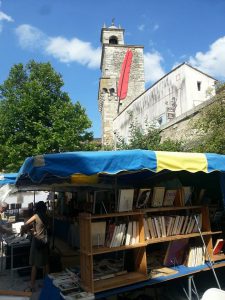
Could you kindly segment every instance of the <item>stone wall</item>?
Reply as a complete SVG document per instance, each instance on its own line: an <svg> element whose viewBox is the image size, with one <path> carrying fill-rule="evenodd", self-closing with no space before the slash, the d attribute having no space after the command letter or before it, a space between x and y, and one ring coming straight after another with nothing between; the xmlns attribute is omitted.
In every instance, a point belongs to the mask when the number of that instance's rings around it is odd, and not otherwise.
<svg viewBox="0 0 225 300"><path fill-rule="evenodd" d="M193 123L198 120L200 116L200 112L213 103L214 99L210 99L189 111L172 120L172 121L167 124L163 126L161 126L161 133L162 141L169 138L170 139L180 141L180 140L184 140L187 142L194 142L194 140L198 138L196 134L196 130L192 128Z"/></svg>

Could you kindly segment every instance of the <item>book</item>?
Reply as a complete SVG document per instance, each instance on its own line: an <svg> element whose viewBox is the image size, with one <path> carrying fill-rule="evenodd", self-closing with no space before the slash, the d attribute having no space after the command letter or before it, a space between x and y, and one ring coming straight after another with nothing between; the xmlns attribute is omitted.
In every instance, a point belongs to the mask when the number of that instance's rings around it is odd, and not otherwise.
<svg viewBox="0 0 225 300"><path fill-rule="evenodd" d="M112 239L115 227L116 226L115 223L109 223L106 230L107 230L106 238L105 243L106 247L109 247Z"/></svg>
<svg viewBox="0 0 225 300"><path fill-rule="evenodd" d="M125 244L127 247L129 245L131 240L132 234L132 221L129 221L126 235Z"/></svg>
<svg viewBox="0 0 225 300"><path fill-rule="evenodd" d="M137 233L137 223L138 222L134 221L132 223L132 234L131 238L130 245L134 245L136 243Z"/></svg>
<svg viewBox="0 0 225 300"><path fill-rule="evenodd" d="M217 239L216 242L216 243L213 249L213 255L215 255L220 254L225 244L225 240L221 239Z"/></svg>
<svg viewBox="0 0 225 300"><path fill-rule="evenodd" d="M165 267L160 267L158 268L153 268L150 273L150 278L155 278L163 276L168 276L173 275L178 273L178 270L175 270L171 268Z"/></svg>
<svg viewBox="0 0 225 300"><path fill-rule="evenodd" d="M152 189L140 189L138 195L137 201L136 204L136 208L145 208L147 207L150 200L151 190Z"/></svg>
<svg viewBox="0 0 225 300"><path fill-rule="evenodd" d="M153 217L153 219L156 231L157 236L155 237L160 238L161 236L161 231L159 223L158 217Z"/></svg>
<svg viewBox="0 0 225 300"><path fill-rule="evenodd" d="M61 290L59 291L67 291L77 289L79 288L79 286L78 282L76 282L72 279L65 279L63 280L53 280L53 284L58 288Z"/></svg>
<svg viewBox="0 0 225 300"><path fill-rule="evenodd" d="M93 294L89 292L84 292L85 291L81 292L75 292L65 295L62 294L64 293L60 293L60 295L61 295L63 299L68 300L78 300L76 299L85 300L91 300L95 299L95 298L94 294Z"/></svg>
<svg viewBox="0 0 225 300"><path fill-rule="evenodd" d="M126 211L132 211L133 206L134 190L135 189L121 189L119 192L118 210L119 212Z"/></svg>
<svg viewBox="0 0 225 300"><path fill-rule="evenodd" d="M119 229L120 225L118 224L116 225L115 226L113 234L109 248L110 247L111 249L111 247L115 247L115 244L116 238L119 232Z"/></svg>
<svg viewBox="0 0 225 300"><path fill-rule="evenodd" d="M182 264L184 259L184 255L188 246L189 240L190 239L182 239L178 240L174 240L169 242L163 264L165 266L180 265Z"/></svg>
<svg viewBox="0 0 225 300"><path fill-rule="evenodd" d="M155 238L156 236L156 234L155 229L153 225L153 221L151 217L150 216L147 220L149 231L150 232L150 236L151 238Z"/></svg>
<svg viewBox="0 0 225 300"><path fill-rule="evenodd" d="M163 201L163 206L172 206L174 202L176 196L177 190L175 189L169 189L165 191L165 195Z"/></svg>
<svg viewBox="0 0 225 300"><path fill-rule="evenodd" d="M91 230L92 242L92 246L104 246L105 242L106 226L106 221L103 221L99 222L92 222L91 225Z"/></svg>
<svg viewBox="0 0 225 300"><path fill-rule="evenodd" d="M151 206L154 207L161 207L163 203L164 195L165 191L165 187L154 187L153 192L152 198L151 201Z"/></svg>
<svg viewBox="0 0 225 300"><path fill-rule="evenodd" d="M146 219L146 218L143 219L144 223L144 230L145 240L149 240L151 236L150 237L150 233L148 223Z"/></svg>
<svg viewBox="0 0 225 300"><path fill-rule="evenodd" d="M193 201L191 201L192 199L191 200L192 192L192 187L190 186L183 186L182 188L184 203L184 205L189 204Z"/></svg>

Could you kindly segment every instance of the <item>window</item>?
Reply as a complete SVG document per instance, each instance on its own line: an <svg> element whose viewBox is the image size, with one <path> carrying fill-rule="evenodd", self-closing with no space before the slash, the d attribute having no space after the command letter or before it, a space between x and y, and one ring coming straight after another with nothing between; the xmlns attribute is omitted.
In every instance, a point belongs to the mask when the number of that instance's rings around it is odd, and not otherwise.
<svg viewBox="0 0 225 300"><path fill-rule="evenodd" d="M201 81L197 81L197 88L199 92L201 89Z"/></svg>
<svg viewBox="0 0 225 300"><path fill-rule="evenodd" d="M109 39L109 44L118 44L118 40L116 36L111 36Z"/></svg>
<svg viewBox="0 0 225 300"><path fill-rule="evenodd" d="M114 88L112 88L108 91L110 91L110 96L113 96L115 91Z"/></svg>

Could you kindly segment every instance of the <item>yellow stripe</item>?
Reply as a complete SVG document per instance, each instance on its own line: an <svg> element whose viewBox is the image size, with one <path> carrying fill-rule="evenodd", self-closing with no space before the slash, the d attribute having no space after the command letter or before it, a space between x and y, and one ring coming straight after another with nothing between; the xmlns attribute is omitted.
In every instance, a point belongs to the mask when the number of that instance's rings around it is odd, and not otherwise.
<svg viewBox="0 0 225 300"><path fill-rule="evenodd" d="M71 177L71 183L78 184L78 183L81 184L91 184L98 183L98 175L94 174L96 175L91 175L77 174L73 174Z"/></svg>
<svg viewBox="0 0 225 300"><path fill-rule="evenodd" d="M181 170L185 170L191 172L196 172L200 171L207 172L207 159L205 155L201 153L194 153L174 152L170 152L156 151L157 163L157 172L167 169L168 170L177 171Z"/></svg>

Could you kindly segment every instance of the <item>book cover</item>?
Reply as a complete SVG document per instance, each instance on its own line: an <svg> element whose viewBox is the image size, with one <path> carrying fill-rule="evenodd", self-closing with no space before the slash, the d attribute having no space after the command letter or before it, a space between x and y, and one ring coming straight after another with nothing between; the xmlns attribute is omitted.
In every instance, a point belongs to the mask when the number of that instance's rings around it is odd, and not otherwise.
<svg viewBox="0 0 225 300"><path fill-rule="evenodd" d="M169 189L165 191L165 195L163 201L163 206L173 206L174 201L177 193L177 190L175 189Z"/></svg>
<svg viewBox="0 0 225 300"><path fill-rule="evenodd" d="M192 187L190 186L183 186L182 189L183 193L184 205L189 204L192 202L191 195L192 197Z"/></svg>
<svg viewBox="0 0 225 300"><path fill-rule="evenodd" d="M144 230L145 240L149 240L150 238L150 234L147 220L146 219L146 218L143 219L144 223Z"/></svg>
<svg viewBox="0 0 225 300"><path fill-rule="evenodd" d="M190 239L179 239L181 240L176 240L169 242L169 243L164 260L163 265L165 266L180 265L182 264L184 259L184 255L188 246L189 240Z"/></svg>
<svg viewBox="0 0 225 300"><path fill-rule="evenodd" d="M173 275L178 273L178 270L175 270L171 268L165 267L160 267L158 268L153 268L150 273L150 278L155 278L163 276L168 276Z"/></svg>
<svg viewBox="0 0 225 300"><path fill-rule="evenodd" d="M134 190L135 189L121 189L119 192L118 210L119 212L126 211L132 211L133 206Z"/></svg>
<svg viewBox="0 0 225 300"><path fill-rule="evenodd" d="M150 216L147 220L149 231L150 232L150 236L151 238L155 238L156 237L156 233L154 227L153 226L153 222L151 217Z"/></svg>
<svg viewBox="0 0 225 300"><path fill-rule="evenodd" d="M136 204L136 208L144 208L148 207L149 201L150 201L151 189L140 189L138 195L137 201Z"/></svg>
<svg viewBox="0 0 225 300"><path fill-rule="evenodd" d="M132 234L130 244L133 245L136 243L137 233L137 223L138 222L134 221L132 223Z"/></svg>
<svg viewBox="0 0 225 300"><path fill-rule="evenodd" d="M113 234L112 241L111 239L110 247L115 247L116 243L116 240L119 233L120 224L117 224L115 227Z"/></svg>
<svg viewBox="0 0 225 300"><path fill-rule="evenodd" d="M126 246L130 245L132 234L132 221L129 221L126 235L125 244Z"/></svg>
<svg viewBox="0 0 225 300"><path fill-rule="evenodd" d="M113 235L115 228L116 224L115 226L115 223L109 223L107 227L107 231L105 243L106 247L109 247L112 240Z"/></svg>
<svg viewBox="0 0 225 300"><path fill-rule="evenodd" d="M225 240L221 239L217 239L216 243L213 249L213 255L217 255L217 254L221 253L222 250L225 244Z"/></svg>
<svg viewBox="0 0 225 300"><path fill-rule="evenodd" d="M153 192L152 198L151 201L151 206L154 207L161 207L163 203L164 195L165 191L165 187L154 187Z"/></svg>
<svg viewBox="0 0 225 300"><path fill-rule="evenodd" d="M105 242L106 226L106 221L103 221L99 222L92 222L91 225L91 230L92 242L92 246L104 246Z"/></svg>

